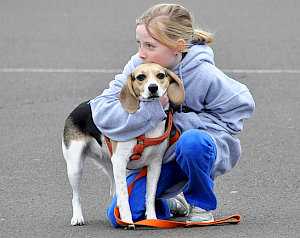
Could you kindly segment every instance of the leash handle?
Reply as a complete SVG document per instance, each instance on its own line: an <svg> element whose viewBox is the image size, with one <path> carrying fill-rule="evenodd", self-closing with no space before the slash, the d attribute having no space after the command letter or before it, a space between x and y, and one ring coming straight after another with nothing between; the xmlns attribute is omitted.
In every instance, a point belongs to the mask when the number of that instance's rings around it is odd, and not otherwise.
<svg viewBox="0 0 300 238"><path fill-rule="evenodd" d="M227 223L228 224L238 224L241 220L241 216L236 214L228 217L211 222L206 223L202 222L190 223L183 222L179 222L167 220L156 219L152 219L144 220L133 223L129 223L122 221L119 217L120 213L118 208L116 204L114 211L114 214L117 222L119 225L126 226L130 225L143 226L147 226L161 228L174 228L181 227L202 226L207 226L221 224ZM145 176L146 176L147 172L147 168L145 166L143 169L131 183L128 187L128 195L130 196L134 184L136 180Z"/></svg>

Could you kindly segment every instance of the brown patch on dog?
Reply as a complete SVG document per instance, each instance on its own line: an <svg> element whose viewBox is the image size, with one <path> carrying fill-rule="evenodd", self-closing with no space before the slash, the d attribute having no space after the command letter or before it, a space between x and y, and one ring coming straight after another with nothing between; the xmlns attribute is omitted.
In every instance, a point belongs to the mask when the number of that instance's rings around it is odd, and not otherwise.
<svg viewBox="0 0 300 238"><path fill-rule="evenodd" d="M178 105L180 105L184 102L185 98L185 92L183 84L180 78L174 73L170 70L166 69L166 72L169 77L170 83L169 87L168 88L168 96L170 101Z"/></svg>
<svg viewBox="0 0 300 238"><path fill-rule="evenodd" d="M112 149L112 153L114 154L116 150L117 144L119 142L113 141L115 140L110 140L111 145Z"/></svg>
<svg viewBox="0 0 300 238"><path fill-rule="evenodd" d="M125 84L121 90L119 95L119 99L125 111L129 113L133 113L138 110L139 106L139 101L133 89L133 85L132 79L133 75L132 73L128 75L127 80Z"/></svg>

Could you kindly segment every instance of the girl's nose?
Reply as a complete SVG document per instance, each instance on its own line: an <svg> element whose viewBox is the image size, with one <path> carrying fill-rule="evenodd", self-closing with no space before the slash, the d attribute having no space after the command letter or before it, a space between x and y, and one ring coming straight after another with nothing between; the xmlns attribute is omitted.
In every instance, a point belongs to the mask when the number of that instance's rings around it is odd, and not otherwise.
<svg viewBox="0 0 300 238"><path fill-rule="evenodd" d="M145 59L146 57L146 55L142 48L143 47L139 47L139 56L141 59Z"/></svg>

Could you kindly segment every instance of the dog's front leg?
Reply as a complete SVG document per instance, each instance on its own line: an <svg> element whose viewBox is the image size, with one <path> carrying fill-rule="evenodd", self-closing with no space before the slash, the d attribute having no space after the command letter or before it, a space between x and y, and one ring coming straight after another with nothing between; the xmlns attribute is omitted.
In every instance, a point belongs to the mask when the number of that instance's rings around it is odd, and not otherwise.
<svg viewBox="0 0 300 238"><path fill-rule="evenodd" d="M160 176L161 170L162 164L161 166L161 161L155 161L155 162L147 166L147 177L146 196L146 218L149 219L157 219L155 209L155 199L158 181Z"/></svg>
<svg viewBox="0 0 300 238"><path fill-rule="evenodd" d="M126 170L127 164L129 160L129 156L128 155L126 159L126 154L123 154L117 152L113 154L112 158L113 170L116 188L117 204L118 208L119 208L121 220L128 223L133 223L132 216L130 209L129 203L128 199L129 199L127 186L126 179ZM134 228L133 224L132 226L128 226L128 228Z"/></svg>

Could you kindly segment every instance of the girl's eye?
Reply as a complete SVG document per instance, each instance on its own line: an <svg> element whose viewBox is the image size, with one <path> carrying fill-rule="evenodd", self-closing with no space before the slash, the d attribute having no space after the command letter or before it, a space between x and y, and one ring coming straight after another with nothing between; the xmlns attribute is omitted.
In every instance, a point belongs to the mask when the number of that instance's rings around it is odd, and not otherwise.
<svg viewBox="0 0 300 238"><path fill-rule="evenodd" d="M154 48L154 46L150 44L148 44L148 48L152 48L150 49Z"/></svg>
<svg viewBox="0 0 300 238"><path fill-rule="evenodd" d="M142 81L147 77L143 74L141 74L137 76L136 79L140 81Z"/></svg>
<svg viewBox="0 0 300 238"><path fill-rule="evenodd" d="M165 75L166 74L160 73L157 75L157 78L162 79L164 79Z"/></svg>

